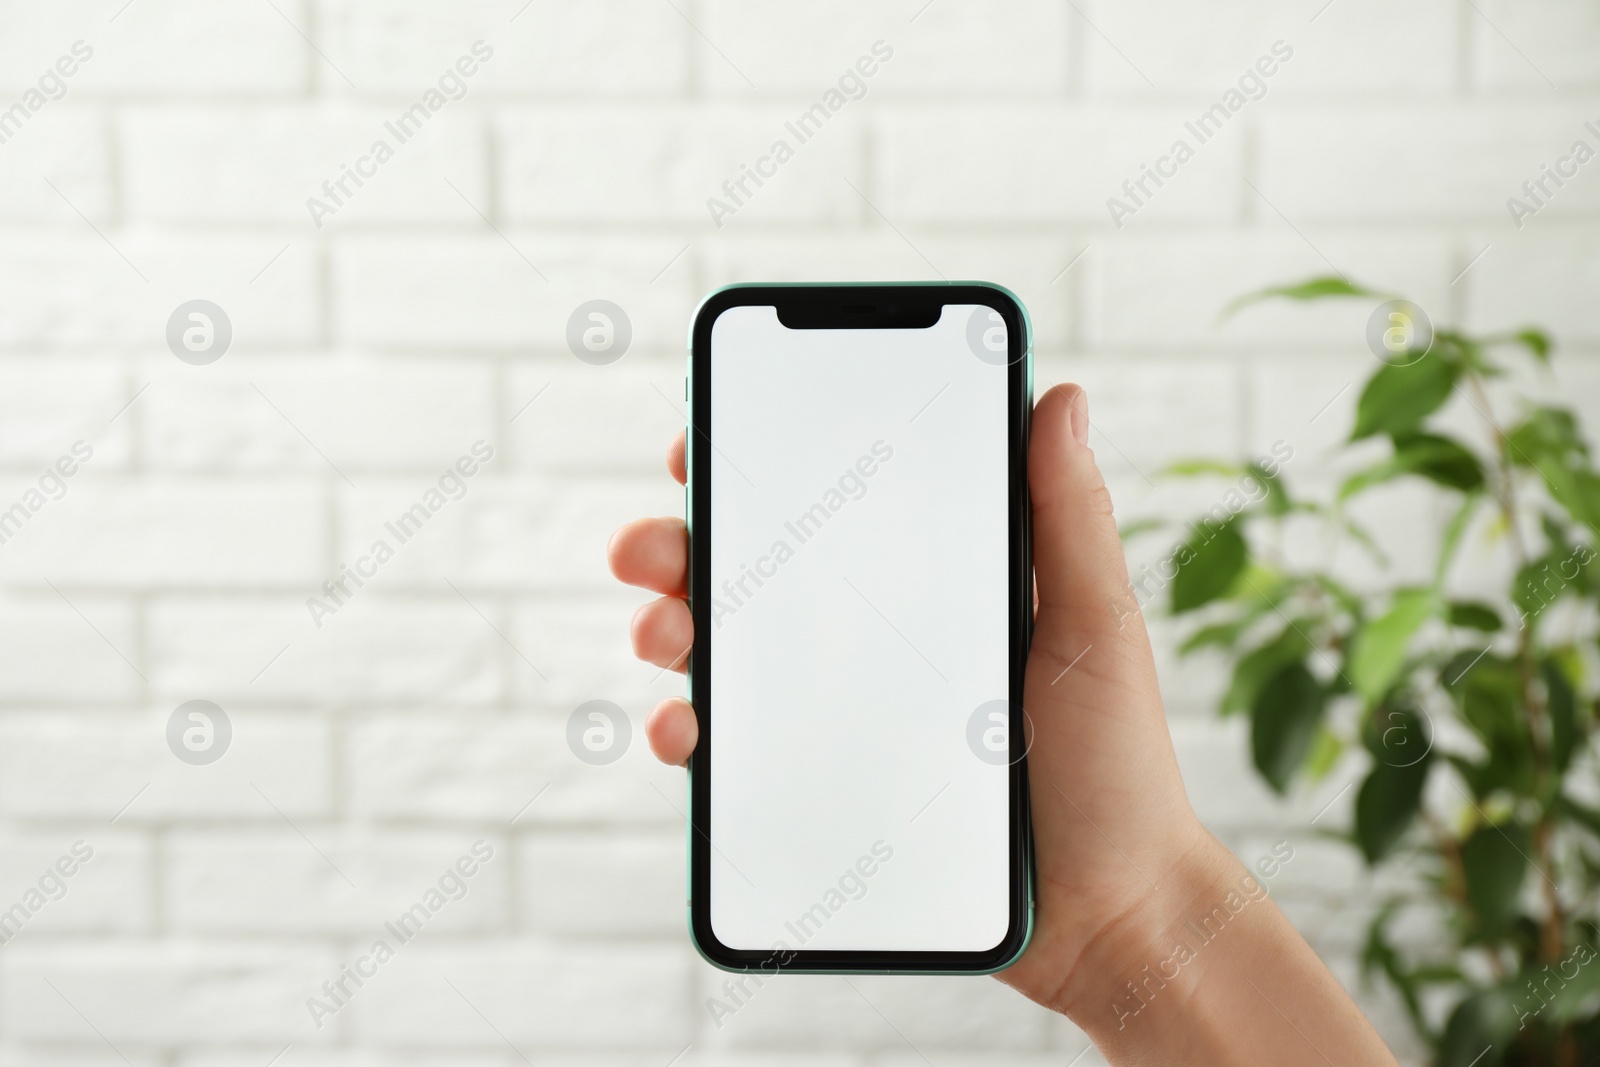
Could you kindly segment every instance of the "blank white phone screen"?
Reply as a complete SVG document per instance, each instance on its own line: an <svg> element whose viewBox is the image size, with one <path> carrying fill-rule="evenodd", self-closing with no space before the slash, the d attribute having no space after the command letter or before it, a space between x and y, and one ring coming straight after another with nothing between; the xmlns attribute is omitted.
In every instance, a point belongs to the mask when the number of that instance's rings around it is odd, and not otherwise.
<svg viewBox="0 0 1600 1067"><path fill-rule="evenodd" d="M1008 408L1004 324L991 309L948 304L936 325L923 329L789 329L770 306L733 307L718 316L711 330L711 820L710 923L719 942L739 950L985 951L1004 940L1009 924L1008 778L1005 703L1008 693ZM986 339L988 359L974 348L975 329Z"/></svg>

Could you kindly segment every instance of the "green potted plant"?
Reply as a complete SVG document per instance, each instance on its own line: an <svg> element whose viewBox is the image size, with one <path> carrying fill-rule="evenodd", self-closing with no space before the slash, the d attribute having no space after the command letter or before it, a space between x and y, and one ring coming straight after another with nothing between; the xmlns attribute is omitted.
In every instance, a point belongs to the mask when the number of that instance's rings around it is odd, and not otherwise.
<svg viewBox="0 0 1600 1067"><path fill-rule="evenodd" d="M1366 932L1362 970L1392 988L1437 1063L1449 1067L1600 1064L1600 790L1590 743L1599 715L1596 632L1600 567L1593 545L1600 528L1600 478L1573 411L1514 395L1514 411L1495 412L1488 385L1518 359L1549 367L1551 342L1535 328L1478 337L1454 329L1416 330L1402 301L1392 327L1377 319L1382 358L1362 387L1346 449L1386 442L1385 455L1321 496L1296 494L1279 464L1199 461L1174 465L1175 477L1227 476L1257 488L1242 507L1216 509L1187 526L1169 561L1170 612L1180 621L1183 654L1221 656L1232 671L1219 714L1248 716L1252 760L1261 777L1280 794L1358 758L1353 823L1336 834L1374 867L1391 866L1404 888L1383 898ZM1323 525L1383 553L1347 507L1366 492L1406 479L1423 479L1450 496L1454 515L1439 538L1432 581L1356 591L1325 568L1296 566L1275 550L1274 527L1290 522ZM1453 590L1453 563L1468 536L1503 537L1516 563L1493 599L1463 597ZM1334 276L1264 291L1240 300L1383 300L1388 298ZM1481 434L1454 436L1441 427L1440 410L1457 393L1479 412ZM1422 941L1395 934L1403 915L1434 932Z"/></svg>

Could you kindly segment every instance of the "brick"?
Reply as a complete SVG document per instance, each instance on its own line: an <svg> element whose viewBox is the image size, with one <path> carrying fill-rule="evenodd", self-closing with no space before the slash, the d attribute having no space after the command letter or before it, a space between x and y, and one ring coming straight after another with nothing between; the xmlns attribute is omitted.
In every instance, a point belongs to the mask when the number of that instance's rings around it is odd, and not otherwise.
<svg viewBox="0 0 1600 1067"><path fill-rule="evenodd" d="M247 471L258 477L293 470L344 483L330 463L358 483L364 471L416 470L436 475L479 440L498 440L492 412L492 370L464 360L384 360L355 356L332 359L284 359L242 367L218 365L210 375L196 375L175 360L152 367L153 386L141 401L143 453L152 467L193 471Z"/></svg>
<svg viewBox="0 0 1600 1067"><path fill-rule="evenodd" d="M389 1067L394 1064L403 1067L507 1067L506 1057L498 1052L466 1053L459 1050L436 1054L407 1052L399 1054L387 1051L380 1052L367 1049L303 1049L296 1046L294 1053L297 1067ZM262 1067L262 1052L230 1052L200 1051L186 1054L173 1061L180 1067ZM269 1058L280 1050L266 1047L264 1054Z"/></svg>
<svg viewBox="0 0 1600 1067"><path fill-rule="evenodd" d="M68 228L83 225L78 212L102 225L110 215L112 198L107 120L97 108L62 102L49 103L13 132L10 124L2 132L11 134L2 144L8 166L0 170L0 221L38 223L47 220ZM0 111L11 104L0 97Z"/></svg>
<svg viewBox="0 0 1600 1067"><path fill-rule="evenodd" d="M686 409L683 396L686 361L626 359L606 367L543 361L520 363L509 369L505 393L509 429L502 435L509 445L507 462L532 471L579 471L587 473L646 473L665 480L664 456L669 442L685 428Z"/></svg>
<svg viewBox="0 0 1600 1067"><path fill-rule="evenodd" d="M687 81L687 39L694 31L670 7L641 0L605 0L580 6L558 5L508 6L483 0L442 9L423 2L381 3L374 0L327 0L319 5L319 22L329 51L362 92L414 92L431 84L480 38L494 53L469 79L470 93L614 96L682 91ZM342 81L328 85L335 92L350 91Z"/></svg>
<svg viewBox="0 0 1600 1067"><path fill-rule="evenodd" d="M1506 416L1523 396L1565 404L1600 426L1600 324L1591 308L1598 187L1586 168L1519 230L1504 203L1594 120L1596 17L1579 5L1340 0L1323 11L1226 0L1181 9L1023 0L879 10L834 0L798 12L775 2L307 0L248 5L68 0L16 12L0 42L0 113L78 38L96 54L0 151L0 513L80 438L95 458L0 551L0 909L79 836L97 856L0 954L0 1065L259 1067L278 1055L314 1066L660 1067L686 1046L678 1067L891 1067L1102 1062L1072 1026L990 980L853 978L870 1005L837 975L780 979L719 1029L705 1008L727 977L696 961L684 933L686 775L648 753L643 717L685 680L632 658L628 619L652 594L618 587L604 568L605 539L627 518L683 511L661 454L683 421L684 340L696 299L727 282L983 278L1018 292L1035 324L1037 392L1069 379L1089 388L1093 446L1123 521L1191 518L1219 499L1227 480L1159 477L1180 456L1249 457L1288 442L1290 488L1325 500L1349 471L1387 456L1386 443L1342 447L1362 381L1377 367L1364 339L1374 300L1224 307L1245 291L1335 273L1421 301L1436 325L1487 332L1541 324L1559 345L1550 375L1517 355L1491 401ZM1353 987L1367 918L1416 871L1365 868L1353 850L1320 834L1348 827L1363 754L1279 799L1250 767L1246 722L1215 717L1229 664L1175 653L1191 622L1163 617L1161 597L1147 611L1178 756L1199 814L1246 861L1285 839L1298 849L1272 893L1315 950ZM1280 546L1289 566L1327 567L1366 596L1430 576L1450 496L1411 479L1375 492L1351 510L1385 545L1388 568L1304 518L1285 523ZM469 892L319 1032L304 1002L478 836L499 852ZM319 231L304 201L479 38L495 49L467 89ZM480 438L497 456L320 629L305 603ZM705 204L879 38L895 55L798 155L719 228ZM1280 37L1296 56L1120 230L1105 205ZM173 358L163 334L174 307L198 297L225 307L235 338L222 361L195 367ZM171 709L197 697L226 706L236 734L222 761L192 767L166 748ZM566 346L573 309L599 297L626 308L634 339L620 363L589 367ZM620 761L592 767L567 748L568 718L590 698L617 702L632 736ZM1483 518L1463 546L1451 592L1500 599L1512 563ZM1406 1062L1424 1061L1387 989L1355 993ZM1439 413L1441 430L1481 446L1483 419L1458 399ZM1128 542L1133 569L1170 551L1176 527ZM1444 932L1411 912L1395 928L1404 945L1436 945Z"/></svg>
<svg viewBox="0 0 1600 1067"><path fill-rule="evenodd" d="M278 223L294 226L293 235L308 239L318 230L375 222L476 222L488 202L483 131L476 113L455 102L429 114L420 129L399 126L399 118L416 99L386 107L290 106L286 105L142 108L125 113L120 124L121 167L129 218L161 222ZM369 158L387 151L394 155L382 163ZM349 168L363 184L346 177Z"/></svg>
<svg viewBox="0 0 1600 1067"><path fill-rule="evenodd" d="M1499 419L1511 421L1520 409L1518 398L1566 407L1573 410L1588 439L1593 443L1600 428L1600 361L1557 336L1552 365L1548 370L1520 351L1500 351L1507 373L1504 379L1489 383L1487 388L1492 414ZM1481 414L1473 410L1469 432L1475 433L1477 442L1487 441L1488 427Z"/></svg>
<svg viewBox="0 0 1600 1067"><path fill-rule="evenodd" d="M1532 324L1548 330L1559 345L1593 347L1600 339L1600 311L1586 295L1600 279L1600 252L1596 248L1594 227L1576 227L1559 219L1547 218L1542 212L1520 232L1502 234L1486 230L1484 243L1492 243L1492 247L1464 277L1461 284L1468 287L1466 326L1475 331L1500 331Z"/></svg>
<svg viewBox="0 0 1600 1067"><path fill-rule="evenodd" d="M1029 312L1036 348L1065 345L1069 339L1069 292L1081 263L1073 263L1086 242L1050 237L972 239L935 234L917 238L914 247L894 232L769 235L736 234L730 231L706 244L706 288L743 281L826 282L844 278L875 281L966 279L995 282L1017 293Z"/></svg>
<svg viewBox="0 0 1600 1067"><path fill-rule="evenodd" d="M49 590L37 595L9 596L0 602L0 699L7 703L74 704L131 700L138 694L148 667L137 643L135 612L128 604L96 596L73 594L69 603ZM44 521L50 516L43 511L34 521Z"/></svg>
<svg viewBox="0 0 1600 1067"><path fill-rule="evenodd" d="M631 742L626 754L610 766L593 766L580 762L566 746L567 715L505 716L479 714L377 715L353 729L347 746L352 800L358 812L376 818L439 820L492 820L498 825L528 826L552 823L617 823L683 827L687 791L683 771L659 765L643 744L642 717L625 708L631 722Z"/></svg>
<svg viewBox="0 0 1600 1067"><path fill-rule="evenodd" d="M22 1040L96 1042L96 1030L109 1042L164 1046L184 1042L246 1042L312 1044L332 1036L334 1028L313 1029L303 999L338 970L335 953L324 947L188 941L111 944L45 948L19 945L0 957L0 1004L12 1034Z"/></svg>
<svg viewBox="0 0 1600 1067"><path fill-rule="evenodd" d="M904 976L895 977L783 976L762 987L708 1036L710 1045L717 1048L867 1049L902 1053L906 1046L1003 1051L1042 1050L1051 1022L1051 1013L1000 983L979 978ZM708 997L726 998L722 985L728 976L699 964L700 984L696 1007L709 1022ZM831 1020L825 1029L815 1025L818 1018Z"/></svg>
<svg viewBox="0 0 1600 1067"><path fill-rule="evenodd" d="M1291 487L1299 481L1325 482L1375 461L1371 448L1346 448L1362 389L1369 378L1383 366L1369 351L1355 350L1335 356L1261 357L1251 360L1246 371L1253 399L1250 448L1255 452L1267 451L1280 440L1295 451L1284 474Z"/></svg>
<svg viewBox="0 0 1600 1067"><path fill-rule="evenodd" d="M696 37L696 60L701 82L720 95L781 92L817 100L881 40L893 53L866 82L867 98L946 94L1061 94L1067 86L1070 10L1041 0L1013 0L976 9L943 4L893 13L839 1L799 8L777 3L742 4L728 0L718 0L705 6L700 25L725 59ZM847 81L844 92L858 91ZM740 71L756 85L753 91Z"/></svg>
<svg viewBox="0 0 1600 1067"><path fill-rule="evenodd" d="M686 1007L690 989L690 970L684 950L590 945L564 949L504 939L491 946L409 947L390 964L395 971L353 1003L355 1033L365 1041L425 1046L444 1044L500 1048L505 1040L530 1048L679 1048L691 1038L692 1019Z"/></svg>
<svg viewBox="0 0 1600 1067"><path fill-rule="evenodd" d="M510 636L547 677L537 677L527 665L515 660L513 666L517 700L563 715L589 699L606 698L631 711L646 712L662 699L685 694L684 676L634 659L629 633L632 616L639 605L656 598L645 591L610 596L546 597L520 601L512 607Z"/></svg>
<svg viewBox="0 0 1600 1067"><path fill-rule="evenodd" d="M1097 230L1114 231L1108 198L1126 198L1122 183L1141 177L1141 164L1155 164L1185 132L1183 122L1193 116L1173 107L1126 108L1009 104L885 110L875 117L882 150L871 195L875 207L896 225L949 222L1036 225L1053 222L1092 223ZM1133 220L1122 219L1126 228L1158 221L1224 221L1237 216L1242 171L1239 138L1227 128L1196 152L1163 187L1157 189Z"/></svg>
<svg viewBox="0 0 1600 1067"><path fill-rule="evenodd" d="M1400 224L1461 219L1503 222L1507 236L1515 229L1506 199L1525 196L1521 184L1541 176L1541 164L1555 164L1580 137L1596 148L1596 139L1584 127L1585 120L1600 117L1579 105L1512 106L1497 104L1361 108L1321 106L1277 110L1261 117L1259 189L1295 225L1333 220L1386 220ZM1557 192L1546 211L1553 215L1592 217L1600 207L1600 182L1582 180L1581 175Z"/></svg>
<svg viewBox="0 0 1600 1067"><path fill-rule="evenodd" d="M4 1067L25 1067L43 1062L51 1064L55 1067L159 1067L162 1061L158 1054L147 1055L126 1050L118 1051L107 1048L102 1044L99 1050L89 1050L81 1048L66 1049L58 1045L43 1044L35 1046L17 1045L0 1048L0 1064Z"/></svg>
<svg viewBox="0 0 1600 1067"><path fill-rule="evenodd" d="M548 797L541 795L560 766L558 750L565 742L554 719L464 713L448 715L377 715L352 727L346 749L352 800L359 812L373 818L497 819L508 825L529 802L541 803Z"/></svg>
<svg viewBox="0 0 1600 1067"><path fill-rule="evenodd" d="M48 833L7 831L0 839L0 909L8 911L31 891L38 893L46 900L7 941L8 948L61 934L134 934L148 932L153 911L148 843L135 834L97 824ZM61 863L74 873L62 877ZM88 860L79 858L87 850Z"/></svg>
<svg viewBox="0 0 1600 1067"><path fill-rule="evenodd" d="M152 607L150 619L151 677L157 689L183 699L202 692L210 699L250 705L284 702L324 707L346 703L449 704L481 705L498 699L502 688L498 670L501 640L477 612L451 594L438 600L386 599L370 590L315 626L304 600L321 592L315 587L291 598L234 597L167 600Z"/></svg>
<svg viewBox="0 0 1600 1067"><path fill-rule="evenodd" d="M213 764L196 767L180 761L167 747L165 732L171 709L156 709L138 714L12 712L0 716L0 769L0 811L12 817L116 819L118 828L165 820L252 819L283 827L285 820L326 815L330 805L327 725L308 715L254 714L222 702L234 732L228 751Z"/></svg>
<svg viewBox="0 0 1600 1067"><path fill-rule="evenodd" d="M682 835L608 835L600 840L588 834L581 836L540 836L519 840L516 851L520 889L518 910L524 929L564 936L682 937L687 923L684 889L687 875L687 846Z"/></svg>
<svg viewBox="0 0 1600 1067"><path fill-rule="evenodd" d="M123 343L150 351L166 352L165 323L180 304L198 298L213 300L228 314L234 334L229 352L303 343L311 339L317 326L312 288L314 272L310 242L257 236L170 236L118 227L103 228L105 241L84 226L80 236L46 236L14 232L0 233L0 285L10 296L12 311L0 325L0 348L26 349Z"/></svg>
<svg viewBox="0 0 1600 1067"><path fill-rule="evenodd" d="M1476 12L1466 16L1475 84L1488 89L1533 89L1544 94L1553 84L1560 90L1570 92L1600 86L1600 75L1592 61L1595 48L1600 45L1600 12L1578 0L1565 0L1534 6L1516 4L1502 0L1485 0Z"/></svg>
<svg viewBox="0 0 1600 1067"><path fill-rule="evenodd" d="M207 587L311 584L322 576L324 542L320 492L311 486L258 483L248 487L208 480L163 481L86 478L82 485L72 485L47 516L42 510L7 547L12 567L46 576L57 584L145 588L160 584ZM49 520L48 537L32 528Z"/></svg>
<svg viewBox="0 0 1600 1067"><path fill-rule="evenodd" d="M403 543L389 527L420 502L435 480L409 482L364 480L363 489L348 493L341 518L341 556L349 563L380 539L389 543L395 558L382 565L375 580L387 587L420 583L447 590L446 579L463 588L616 589L605 562L605 544L611 533L630 519L649 514L682 514L683 489L665 475L621 477L515 475L495 470L493 460L469 481L460 499L450 499Z"/></svg>
<svg viewBox="0 0 1600 1067"><path fill-rule="evenodd" d="M339 340L361 344L452 349L471 347L536 349L574 359L566 344L566 324L580 304L600 297L615 302L628 314L633 332L629 351L682 351L695 295L682 271L666 270L690 242L677 239L628 240L606 236L581 238L502 227L503 236L485 229L483 236L342 238L332 253L332 286L337 298L334 329Z"/></svg>
<svg viewBox="0 0 1600 1067"><path fill-rule="evenodd" d="M1279 358L1286 345L1366 352L1366 324L1377 300L1327 300L1309 304L1278 300L1251 305L1230 315L1225 312L1234 300L1269 286L1280 286L1341 272L1352 281L1376 290L1402 293L1426 309L1449 307L1449 283L1455 273L1444 241L1423 233L1407 237L1330 234L1319 228L1310 231L1313 248L1266 211L1272 232L1212 232L1201 235L1129 235L1091 250L1076 270L1084 270L1086 335L1090 345L1119 348L1262 349Z"/></svg>
<svg viewBox="0 0 1600 1067"><path fill-rule="evenodd" d="M384 923L395 921L434 889L447 901L421 927L428 940L451 934L500 930L506 923L511 851L502 838L491 840L466 832L452 834L406 831L371 834L321 827L307 829L315 849L291 827L272 830L174 833L164 850L167 918L173 930L198 934L256 933L345 935L360 943L385 935ZM494 853L482 862L470 851L481 838ZM464 878L452 866L465 855L474 874Z"/></svg>
<svg viewBox="0 0 1600 1067"><path fill-rule="evenodd" d="M503 113L496 126L507 215L518 222L574 221L716 223L707 199L719 198L735 209L734 217L720 219L724 227L774 221L843 222L854 220L863 208L846 180L864 191L858 115L845 109L831 115L820 129L803 128L804 139L787 128L808 106L801 103L793 108L720 106L594 105L578 108ZM758 188L749 180L736 201L722 186L741 175L741 165L777 170ZM760 163L781 140L794 155L783 163Z"/></svg>
<svg viewBox="0 0 1600 1067"><path fill-rule="evenodd" d="M1241 420L1237 369L1229 359L1192 358L1178 359L1081 359L1072 364L1072 380L1084 385L1090 396L1091 444L1104 467L1125 464L1154 479L1168 462L1198 454L1237 457L1243 444L1237 431ZM1054 383L1041 375L1036 387L1040 394Z"/></svg>
<svg viewBox="0 0 1600 1067"><path fill-rule="evenodd" d="M293 18L301 30L308 29L298 4L282 5L281 16L270 7L229 10L198 0L132 7L123 12L84 0L72 0L25 13L0 50L0 91L20 91L80 39L94 52L68 80L69 93L99 96L172 93L284 94L304 87L309 53L304 41L283 18Z"/></svg>
<svg viewBox="0 0 1600 1067"><path fill-rule="evenodd" d="M1262 0L1228 0L1172 10L1146 0L1132 4L1100 5L1091 12L1097 31L1085 29L1087 79L1092 93L1203 93L1196 113L1218 99L1279 40L1294 52L1266 82L1266 99L1308 92L1368 92L1382 90L1446 91L1454 86L1459 9L1447 0L1429 0L1401 8L1371 0L1355 0L1324 11L1291 9Z"/></svg>
<svg viewBox="0 0 1600 1067"><path fill-rule="evenodd" d="M94 471L118 469L127 463L130 443L124 409L137 387L129 388L129 379L112 361L96 358L64 360L38 356L0 359L0 375L9 385L0 399L0 465L34 477L66 455L76 441L82 440L95 451L91 461Z"/></svg>

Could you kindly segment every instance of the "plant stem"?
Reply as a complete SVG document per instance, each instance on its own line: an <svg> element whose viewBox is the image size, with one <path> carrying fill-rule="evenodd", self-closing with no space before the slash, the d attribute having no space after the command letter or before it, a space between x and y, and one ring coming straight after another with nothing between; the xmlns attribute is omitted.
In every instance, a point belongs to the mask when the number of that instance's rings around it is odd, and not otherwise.
<svg viewBox="0 0 1600 1067"><path fill-rule="evenodd" d="M1538 682L1534 641L1534 624L1525 622L1519 633L1516 657L1533 752L1536 796L1547 797L1552 769L1546 734L1548 727L1544 696ZM1544 964L1558 964L1564 951L1565 914L1555 885L1552 840L1554 827L1551 809L1541 801L1540 818L1534 829L1535 866L1541 877L1546 916L1540 928L1539 958ZM1513 470L1509 458L1509 439L1494 417L1490 400L1479 376L1469 369L1466 376L1483 407L1482 412L1494 432L1495 484L1496 497L1516 549L1519 575L1531 560L1521 533Z"/></svg>

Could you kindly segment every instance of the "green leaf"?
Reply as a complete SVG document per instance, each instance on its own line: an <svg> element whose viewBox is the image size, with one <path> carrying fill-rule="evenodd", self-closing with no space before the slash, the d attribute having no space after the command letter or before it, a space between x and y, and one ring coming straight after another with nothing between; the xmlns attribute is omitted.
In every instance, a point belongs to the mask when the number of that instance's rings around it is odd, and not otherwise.
<svg viewBox="0 0 1600 1067"><path fill-rule="evenodd" d="M1550 748L1551 760L1557 772L1564 772L1569 765L1578 737L1576 694L1571 681L1560 663L1553 658L1547 658L1540 667L1546 690L1546 713L1550 726Z"/></svg>
<svg viewBox="0 0 1600 1067"><path fill-rule="evenodd" d="M1435 570L1434 584L1436 588L1441 588L1449 568L1469 524L1483 498L1481 494L1468 492L1448 524L1443 536Z"/></svg>
<svg viewBox="0 0 1600 1067"><path fill-rule="evenodd" d="M1338 498L1341 502L1371 487L1404 475L1415 474L1445 486L1465 492L1481 487L1484 482L1483 469L1475 455L1459 443L1444 437L1426 434L1414 434L1396 439L1394 455L1388 460L1353 475L1340 487Z"/></svg>
<svg viewBox="0 0 1600 1067"><path fill-rule="evenodd" d="M1265 288L1238 298L1231 303L1224 312L1224 317L1229 316L1245 306L1271 298L1283 298L1302 302L1336 297L1366 297L1382 295L1355 285L1342 277L1325 276L1314 278L1292 285Z"/></svg>
<svg viewBox="0 0 1600 1067"><path fill-rule="evenodd" d="M1369 865L1374 865L1390 853L1404 835L1419 811L1422 793L1433 757L1425 757L1404 767L1376 762L1356 794L1355 839Z"/></svg>
<svg viewBox="0 0 1600 1067"><path fill-rule="evenodd" d="M1574 519L1587 525L1592 530L1600 534L1600 477L1591 471L1561 465L1553 459L1545 458L1537 466L1551 495Z"/></svg>
<svg viewBox="0 0 1600 1067"><path fill-rule="evenodd" d="M1221 714L1225 716L1251 709L1262 687L1283 666L1304 658L1311 649L1310 643L1297 626L1292 624L1287 626L1274 637L1243 656L1235 664L1230 685L1221 702Z"/></svg>
<svg viewBox="0 0 1600 1067"><path fill-rule="evenodd" d="M1260 464L1252 462L1246 469L1245 477L1254 479L1265 491L1265 509L1268 514L1274 516L1282 516L1289 513L1292 508L1292 503L1280 474L1270 473Z"/></svg>
<svg viewBox="0 0 1600 1067"><path fill-rule="evenodd" d="M1435 332L1431 351L1444 355L1447 360L1457 366L1459 371L1468 371L1486 379L1498 377L1504 373L1499 366L1485 358L1482 342L1454 330L1442 329Z"/></svg>
<svg viewBox="0 0 1600 1067"><path fill-rule="evenodd" d="M1231 649L1245 630L1253 620L1249 619L1238 619L1207 625L1196 631L1183 641L1179 647L1179 656L1186 656L1196 651L1209 647Z"/></svg>
<svg viewBox="0 0 1600 1067"><path fill-rule="evenodd" d="M1171 609L1174 615L1192 610L1225 595L1245 568L1247 557L1247 546L1238 528L1239 519L1235 518L1218 525L1203 521L1196 524L1190 541L1179 549L1177 556L1179 568L1172 582Z"/></svg>
<svg viewBox="0 0 1600 1067"><path fill-rule="evenodd" d="M1286 793L1296 772L1305 764L1325 710L1326 694L1322 686L1302 662L1294 662L1282 668L1270 678L1260 691L1251 709L1252 723L1251 737L1254 763L1259 772L1280 795Z"/></svg>
<svg viewBox="0 0 1600 1067"><path fill-rule="evenodd" d="M1325 777L1337 763L1345 750L1344 741L1324 723L1319 729L1310 753L1305 762L1305 773L1313 781L1318 781Z"/></svg>
<svg viewBox="0 0 1600 1067"><path fill-rule="evenodd" d="M1456 365L1434 351L1415 363L1403 366L1385 364L1367 383L1358 402L1356 424L1350 440L1357 440L1380 433L1402 436L1416 431L1424 419L1442 406L1454 387L1458 373Z"/></svg>
<svg viewBox="0 0 1600 1067"><path fill-rule="evenodd" d="M1376 703L1396 679L1405 660L1408 643L1424 622L1439 611L1439 602L1433 589L1402 589L1396 593L1387 612L1361 629L1356 636L1350 662L1350 677L1355 689L1371 704Z"/></svg>
<svg viewBox="0 0 1600 1067"><path fill-rule="evenodd" d="M1252 558L1247 563L1239 578L1230 589L1229 597L1245 609L1259 616L1272 609L1296 591L1296 583L1278 570Z"/></svg>
<svg viewBox="0 0 1600 1067"><path fill-rule="evenodd" d="M1562 464L1569 464L1588 459L1588 448L1578 428L1577 418L1570 409L1541 405L1530 409L1524 420L1507 434L1511 462L1527 467L1535 467L1541 458L1548 457Z"/></svg>
<svg viewBox="0 0 1600 1067"><path fill-rule="evenodd" d="M1477 797L1481 798L1498 789L1510 789L1528 796L1533 782L1531 741L1524 712L1521 679L1515 663L1505 657L1468 648L1461 652L1442 668L1438 677L1467 724L1477 735L1487 753L1487 762L1463 766L1462 772Z"/></svg>
<svg viewBox="0 0 1600 1067"><path fill-rule="evenodd" d="M1378 762L1398 767L1413 765L1428 755L1433 747L1433 729L1431 720L1410 691L1398 690L1389 694L1363 721L1361 735L1362 743Z"/></svg>
<svg viewBox="0 0 1600 1067"><path fill-rule="evenodd" d="M1405 463L1410 471L1446 487L1466 492L1481 487L1485 480L1482 466L1474 453L1455 440L1438 435L1418 434L1396 440L1397 457Z"/></svg>
<svg viewBox="0 0 1600 1067"><path fill-rule="evenodd" d="M1158 473L1159 476L1191 477L1205 475L1216 475L1226 477L1238 477L1244 473L1244 469L1241 465L1208 458L1194 458L1175 461L1162 468Z"/></svg>
<svg viewBox="0 0 1600 1067"><path fill-rule="evenodd" d="M1532 408L1524 421L1508 433L1506 441L1507 457L1515 465L1536 469L1543 477L1550 494L1574 519L1600 532L1600 478L1589 466L1589 450L1579 431L1577 420L1570 410L1548 406Z"/></svg>
<svg viewBox="0 0 1600 1067"><path fill-rule="evenodd" d="M1438 1067L1500 1067L1519 1027L1521 1016L1516 1003L1516 991L1503 985L1479 991L1460 1001L1448 1019L1435 1062Z"/></svg>
<svg viewBox="0 0 1600 1067"><path fill-rule="evenodd" d="M1564 972L1567 965L1577 964L1578 973L1556 988L1547 1006L1548 1019L1557 1026L1570 1023L1582 1016L1593 1012L1595 994L1600 991L1600 968L1587 966L1587 962L1592 962L1596 953L1592 943L1572 951L1560 968ZM1547 974L1541 967L1538 973L1525 973L1525 979L1543 979ZM1594 1062L1592 1058L1578 1062Z"/></svg>
<svg viewBox="0 0 1600 1067"><path fill-rule="evenodd" d="M1556 814L1570 820L1593 835L1596 839L1600 839L1600 810L1586 805L1561 793L1556 798L1552 807Z"/></svg>
<svg viewBox="0 0 1600 1067"><path fill-rule="evenodd" d="M1467 901L1477 920L1480 934L1486 939L1491 939L1506 930L1517 913L1518 896L1527 873L1528 862L1527 855L1531 847L1526 829L1515 823L1502 826L1482 825L1461 845L1461 861L1465 877Z"/></svg>
<svg viewBox="0 0 1600 1067"><path fill-rule="evenodd" d="M1563 596L1582 596L1588 593L1590 585L1589 575L1583 567L1587 556L1592 558L1593 553L1584 546L1570 551L1560 548L1532 561L1519 570L1513 581L1512 600L1524 615L1524 623L1531 621Z"/></svg>
<svg viewBox="0 0 1600 1067"><path fill-rule="evenodd" d="M1502 627L1503 623L1498 613L1493 606L1480 601L1452 601L1449 605L1449 621L1452 626L1467 628L1487 633L1498 632Z"/></svg>
<svg viewBox="0 0 1600 1067"><path fill-rule="evenodd" d="M1558 517L1547 512L1540 515L1541 529L1547 540L1550 552L1563 553L1568 547L1568 534L1566 528Z"/></svg>
<svg viewBox="0 0 1600 1067"><path fill-rule="evenodd" d="M1210 646L1232 650L1244 635L1264 616L1275 609L1282 599L1293 591L1292 586L1278 572L1251 562L1230 591L1229 597L1238 612L1235 617L1204 626L1190 635L1179 647L1181 657Z"/></svg>
<svg viewBox="0 0 1600 1067"><path fill-rule="evenodd" d="M1552 344L1547 334L1537 328L1526 328L1513 335L1514 340L1528 349L1532 355L1542 363L1549 365Z"/></svg>
<svg viewBox="0 0 1600 1067"><path fill-rule="evenodd" d="M1337 580L1326 574L1312 575L1312 580L1319 589L1335 601L1352 619L1359 621L1363 618L1364 606L1361 598Z"/></svg>
<svg viewBox="0 0 1600 1067"><path fill-rule="evenodd" d="M1155 518L1144 518L1127 523L1119 528L1119 536L1124 541L1130 541L1147 532L1163 528L1166 524L1163 520Z"/></svg>

